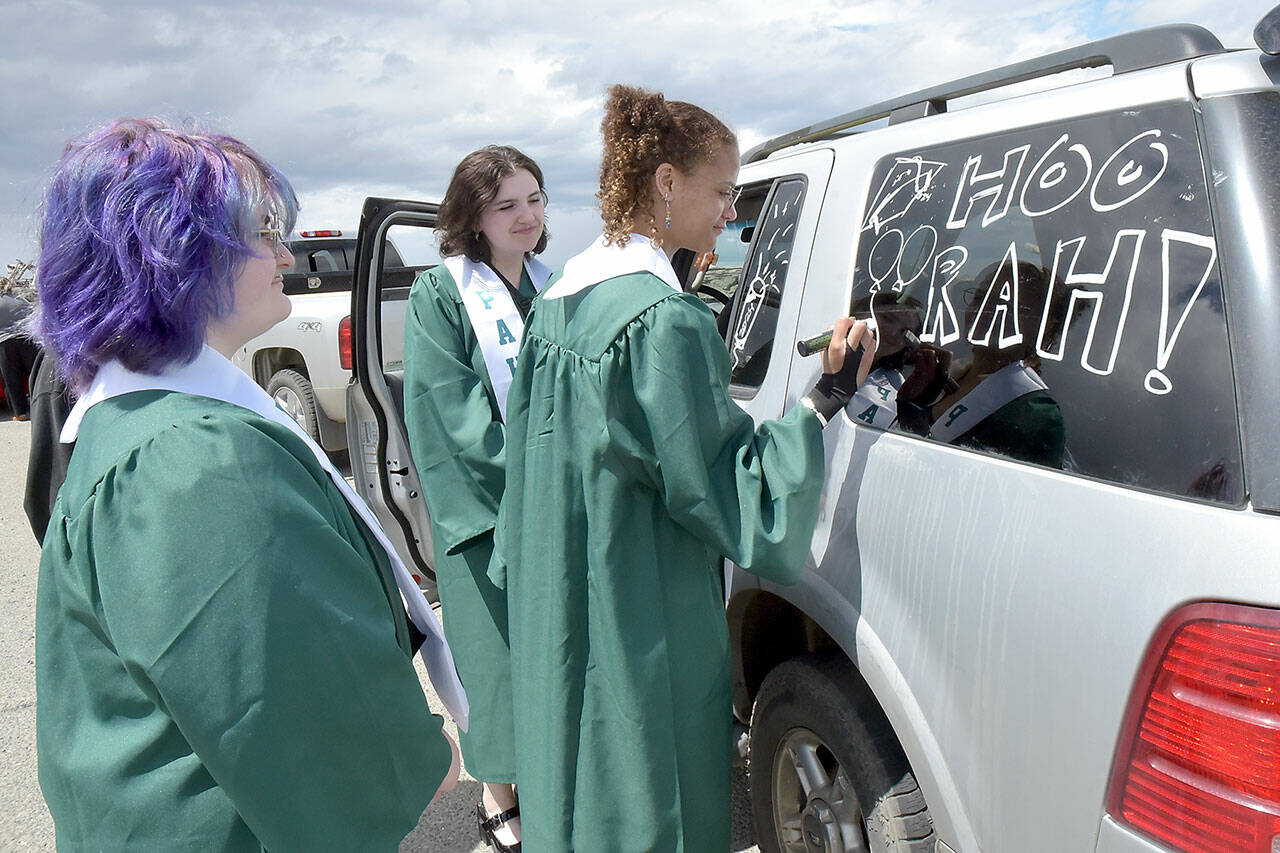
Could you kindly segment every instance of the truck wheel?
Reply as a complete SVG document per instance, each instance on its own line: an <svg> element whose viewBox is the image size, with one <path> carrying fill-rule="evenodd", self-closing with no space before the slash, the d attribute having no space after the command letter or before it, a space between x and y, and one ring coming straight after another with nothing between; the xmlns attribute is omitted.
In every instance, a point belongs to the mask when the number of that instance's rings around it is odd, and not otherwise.
<svg viewBox="0 0 1280 853"><path fill-rule="evenodd" d="M888 722L866 686L843 657L826 655L796 658L779 665L764 680L752 711L749 763L750 798L757 842L765 853L924 853L935 849L935 835L924 798Z"/></svg>
<svg viewBox="0 0 1280 853"><path fill-rule="evenodd" d="M293 369L282 369L272 376L267 386L267 392L282 409L301 425L310 437L319 444L320 436L317 405L312 386L308 378Z"/></svg>

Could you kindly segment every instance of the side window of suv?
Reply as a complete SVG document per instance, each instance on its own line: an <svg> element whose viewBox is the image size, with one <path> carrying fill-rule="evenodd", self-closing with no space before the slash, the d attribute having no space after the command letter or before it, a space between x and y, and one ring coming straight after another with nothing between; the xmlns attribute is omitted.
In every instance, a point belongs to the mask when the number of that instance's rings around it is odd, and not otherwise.
<svg viewBox="0 0 1280 853"><path fill-rule="evenodd" d="M937 441L1138 487L1231 504L1243 501L1241 452L1217 254L1195 124L1190 106L1179 103L1005 133L886 157L876 168L858 245L853 308L857 316L875 315L881 335L876 368L849 412L864 424L918 434Z"/></svg>
<svg viewBox="0 0 1280 853"><path fill-rule="evenodd" d="M804 199L806 184L804 177L787 177L768 183L745 187L737 206L738 219L730 223L717 246L720 268L734 267L735 291L726 337L732 370L731 384L748 389L758 389L769 365L783 289L786 283L797 224ZM711 277L718 267L714 264L706 275Z"/></svg>

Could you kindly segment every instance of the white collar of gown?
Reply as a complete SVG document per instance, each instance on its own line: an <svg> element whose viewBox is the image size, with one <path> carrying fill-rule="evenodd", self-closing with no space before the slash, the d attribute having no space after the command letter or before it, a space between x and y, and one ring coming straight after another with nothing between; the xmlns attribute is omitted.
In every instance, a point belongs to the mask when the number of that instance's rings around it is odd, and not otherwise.
<svg viewBox="0 0 1280 853"><path fill-rule="evenodd" d="M61 442L74 442L85 413L95 404L112 397L143 390L168 390L220 400L242 407L289 428L303 440L343 495L350 507L363 521L387 554L410 617L426 637L420 651L432 682L440 698L460 728L466 732L469 705L441 627L424 596L370 509L332 464L326 455L294 420L276 406L271 397L246 374L206 344L194 361L185 365L172 365L157 375L136 373L114 360L100 367L89 389L77 401L70 412L61 433Z"/></svg>
<svg viewBox="0 0 1280 853"><path fill-rule="evenodd" d="M544 300L567 297L608 279L639 272L649 272L660 278L677 292L682 292L682 287L666 254L655 246L648 236L632 233L626 246L606 245L604 235L599 236L587 249L567 261L560 278L541 294Z"/></svg>

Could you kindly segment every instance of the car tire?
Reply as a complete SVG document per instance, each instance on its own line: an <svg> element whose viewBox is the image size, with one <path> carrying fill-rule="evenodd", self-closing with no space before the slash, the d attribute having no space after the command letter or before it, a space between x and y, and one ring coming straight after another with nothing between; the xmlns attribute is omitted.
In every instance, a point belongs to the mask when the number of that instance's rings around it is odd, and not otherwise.
<svg viewBox="0 0 1280 853"><path fill-rule="evenodd" d="M796 658L780 664L764 679L752 712L749 760L750 799L757 842L764 853L852 853L923 853L935 850L936 838L925 800L887 719L860 677L842 656L826 655Z"/></svg>
<svg viewBox="0 0 1280 853"><path fill-rule="evenodd" d="M269 381L266 389L277 405L298 422L316 443L320 444L320 434L318 416L318 409L312 385L307 377L292 369L282 369L274 374Z"/></svg>

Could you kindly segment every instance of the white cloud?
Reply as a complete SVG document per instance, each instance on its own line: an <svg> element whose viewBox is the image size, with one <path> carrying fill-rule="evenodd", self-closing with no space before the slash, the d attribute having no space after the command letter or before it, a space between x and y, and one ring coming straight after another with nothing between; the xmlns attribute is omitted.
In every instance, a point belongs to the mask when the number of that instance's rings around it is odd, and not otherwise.
<svg viewBox="0 0 1280 853"><path fill-rule="evenodd" d="M1239 0L1209 4L1196 0L1112 0L1107 6L1108 12L1124 18L1131 27L1145 27L1174 22L1190 22L1197 23L1211 30L1226 47L1253 47L1252 31L1262 16L1276 5L1272 0Z"/></svg>

